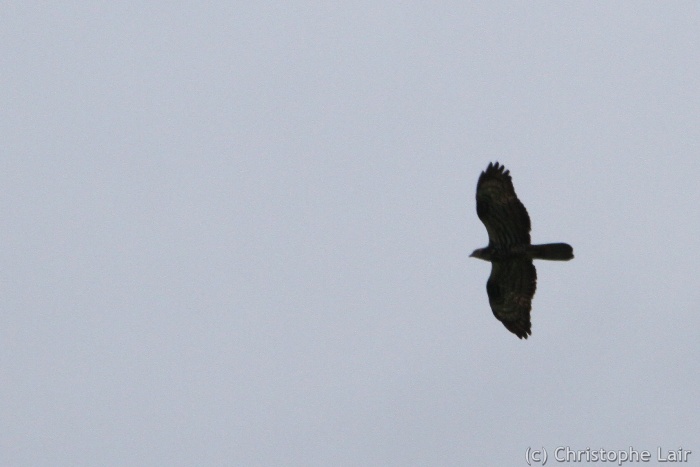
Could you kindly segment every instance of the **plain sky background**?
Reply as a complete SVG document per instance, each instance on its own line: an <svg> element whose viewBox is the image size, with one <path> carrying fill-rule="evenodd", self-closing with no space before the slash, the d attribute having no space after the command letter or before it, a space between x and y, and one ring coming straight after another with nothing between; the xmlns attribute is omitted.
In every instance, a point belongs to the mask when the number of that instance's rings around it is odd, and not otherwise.
<svg viewBox="0 0 700 467"><path fill-rule="evenodd" d="M524 466L526 448L618 449L691 449L700 460L700 234L700 2L54 2L8 1L0 5L0 304L0 466ZM475 213L474 192L479 172L495 159L505 164L532 219L534 242L565 241L574 246L576 259L567 263L537 262L539 283L533 304L533 335L519 341L493 317L484 288L491 266L467 256L488 239Z"/></svg>

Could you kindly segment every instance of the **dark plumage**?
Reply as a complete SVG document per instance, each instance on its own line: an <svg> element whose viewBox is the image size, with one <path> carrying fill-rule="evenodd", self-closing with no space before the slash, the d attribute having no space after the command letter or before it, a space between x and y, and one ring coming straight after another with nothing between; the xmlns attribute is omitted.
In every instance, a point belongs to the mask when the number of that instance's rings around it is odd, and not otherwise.
<svg viewBox="0 0 700 467"><path fill-rule="evenodd" d="M531 333L531 323L530 318L531 302L536 290L536 270L533 264L533 259L538 259L568 261L573 258L573 248L565 243L531 245L530 235L531 225L527 211L516 195L509 171L497 162L490 163L486 170L482 172L477 183L476 198L476 208L478 216L488 230L489 246L473 251L472 256L492 263L492 270L486 286L490 305L495 317L501 321L507 329L520 338L527 338Z"/></svg>

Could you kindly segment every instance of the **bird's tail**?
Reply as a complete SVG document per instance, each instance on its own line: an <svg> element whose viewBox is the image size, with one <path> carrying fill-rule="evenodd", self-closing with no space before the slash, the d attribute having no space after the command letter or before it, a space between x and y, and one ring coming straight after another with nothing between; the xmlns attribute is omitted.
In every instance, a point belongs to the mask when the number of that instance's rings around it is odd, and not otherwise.
<svg viewBox="0 0 700 467"><path fill-rule="evenodd" d="M573 248L569 245L565 243L549 243L551 244L531 245L530 248L530 254L533 259L567 261L574 258L573 252Z"/></svg>

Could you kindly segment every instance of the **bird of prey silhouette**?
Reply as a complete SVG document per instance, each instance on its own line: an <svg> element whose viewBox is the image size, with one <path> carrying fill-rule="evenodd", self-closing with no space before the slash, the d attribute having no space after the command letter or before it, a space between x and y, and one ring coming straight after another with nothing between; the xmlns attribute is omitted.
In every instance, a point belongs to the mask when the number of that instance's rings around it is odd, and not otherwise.
<svg viewBox="0 0 700 467"><path fill-rule="evenodd" d="M520 338L527 338L531 333L531 322L530 318L531 302L536 290L536 270L533 264L533 259L567 261L573 258L573 248L565 243L554 243L538 245L531 245L530 232L531 228L530 219L526 209L516 195L509 171L497 162L489 164L486 170L482 172L478 180L476 194L476 208L478 216L485 226L488 233L489 243L486 248L477 249L469 256L491 262L492 270L486 286L490 306L496 318L501 321L508 330Z"/></svg>

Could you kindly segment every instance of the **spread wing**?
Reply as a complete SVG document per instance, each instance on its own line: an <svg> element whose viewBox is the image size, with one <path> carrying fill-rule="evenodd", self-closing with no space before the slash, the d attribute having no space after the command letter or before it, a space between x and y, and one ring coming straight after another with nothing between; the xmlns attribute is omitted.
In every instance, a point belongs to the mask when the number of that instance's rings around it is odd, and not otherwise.
<svg viewBox="0 0 700 467"><path fill-rule="evenodd" d="M486 285L490 306L496 318L500 320L508 330L515 334L520 338L527 338L531 331L531 323L530 318L531 302L536 290L536 270L531 260L524 258L518 258L505 261L493 261L491 274Z"/></svg>
<svg viewBox="0 0 700 467"><path fill-rule="evenodd" d="M497 163L490 163L486 170L482 172L477 183L476 198L477 213L487 230L489 238L489 244L496 247L520 244L530 244L530 232L531 228L530 219L526 209L517 197L509 171Z"/></svg>

